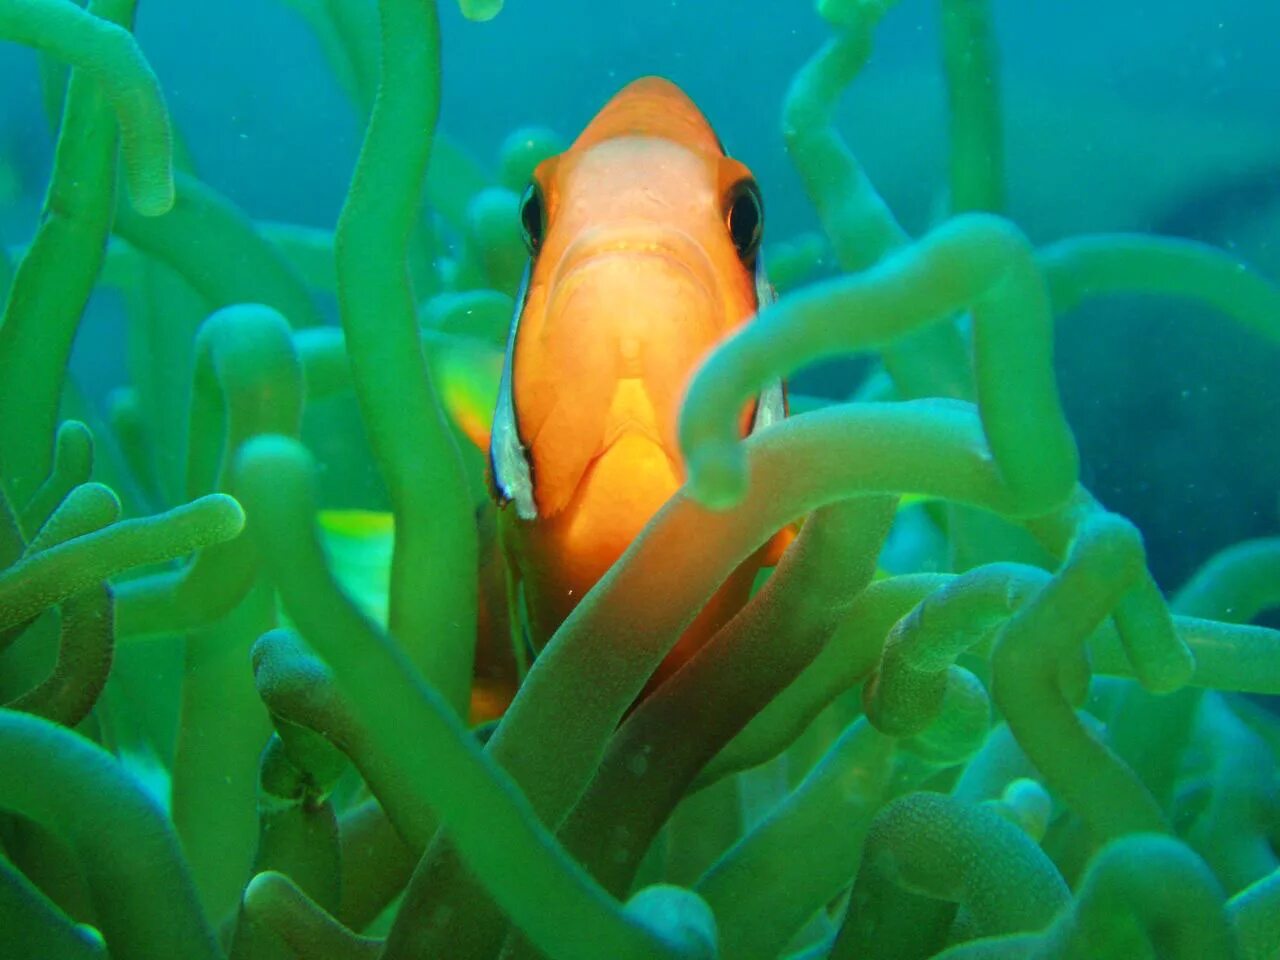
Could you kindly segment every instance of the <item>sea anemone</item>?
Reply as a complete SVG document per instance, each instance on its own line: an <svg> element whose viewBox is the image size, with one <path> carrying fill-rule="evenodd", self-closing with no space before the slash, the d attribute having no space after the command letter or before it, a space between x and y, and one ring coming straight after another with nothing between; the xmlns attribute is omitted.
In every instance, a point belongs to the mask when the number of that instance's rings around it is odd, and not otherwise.
<svg viewBox="0 0 1280 960"><path fill-rule="evenodd" d="M196 177L174 139L157 81L130 32L134 0L0 0L0 35L71 64L40 227L12 264L0 248L0 700L0 947L11 958L597 958L1269 958L1280 952L1280 720L1245 694L1280 694L1280 632L1247 623L1280 599L1280 540L1249 541L1218 554L1167 601L1149 572L1140 531L1081 486L1075 439L1060 404L1052 361L1054 318L1088 298L1129 292L1196 299L1261 337L1280 342L1280 289L1230 254L1187 240L1134 234L1082 236L1037 248L1005 217L1000 102L990 10L985 0L941 2L951 141L948 217L918 239L900 227L833 125L835 102L862 67L890 0L821 0L833 37L798 73L783 106L785 141L826 233L772 251L782 297L709 356L689 386L679 426L689 478L535 658L499 721L470 725L478 619L521 615L484 606L477 580L492 532L481 464L445 411L484 409L521 259L514 192L558 141L536 128L509 137L495 186L434 130L441 82L433 0L300 4L369 123L336 232L254 222ZM135 380L101 414L66 376L70 350L89 295L104 284L127 295ZM780 529L797 521L801 532L743 609L667 681L641 699L647 681L725 577ZM793 397L792 416L742 440L738 412L765 382L850 352L872 354L880 369L848 404ZM394 536L389 569L357 583L322 506L381 508L343 462L373 462L393 520L347 520L345 529ZM952 568L887 573L877 566L887 536L914 523L947 543ZM840 274L804 286L794 283L829 245ZM488 19L502 4L462 1L467 15ZM326 325L323 298L335 294L342 328Z"/></svg>

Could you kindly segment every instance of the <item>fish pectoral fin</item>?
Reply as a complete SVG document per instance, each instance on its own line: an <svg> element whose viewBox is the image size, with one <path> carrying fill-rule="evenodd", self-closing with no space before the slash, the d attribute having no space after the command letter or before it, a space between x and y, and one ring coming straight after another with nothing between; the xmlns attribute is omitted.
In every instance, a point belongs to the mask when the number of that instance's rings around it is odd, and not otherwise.
<svg viewBox="0 0 1280 960"><path fill-rule="evenodd" d="M457 428L482 452L488 451L491 426L496 405L503 364L503 351L486 341L430 331L423 339L433 381L447 415Z"/></svg>
<svg viewBox="0 0 1280 960"><path fill-rule="evenodd" d="M331 571L343 590L368 617L383 627L387 626L391 559L394 547L394 517L391 513L356 509L334 510L320 510L318 520L322 541Z"/></svg>

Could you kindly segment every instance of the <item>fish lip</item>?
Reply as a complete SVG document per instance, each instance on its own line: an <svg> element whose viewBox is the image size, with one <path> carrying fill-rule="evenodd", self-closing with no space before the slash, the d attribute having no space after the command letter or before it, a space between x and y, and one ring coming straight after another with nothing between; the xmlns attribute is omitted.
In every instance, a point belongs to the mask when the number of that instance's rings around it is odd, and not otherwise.
<svg viewBox="0 0 1280 960"><path fill-rule="evenodd" d="M648 442L665 457L679 486L684 473L682 462L662 442L659 436L650 428L639 421L629 421L612 427L599 449L588 461L578 485L575 489L575 494L584 487L593 468L606 458L623 439L630 437L637 437Z"/></svg>
<svg viewBox="0 0 1280 960"><path fill-rule="evenodd" d="M600 446L600 455L604 454L625 436L632 435L640 436L666 452L656 427L638 418L629 417L623 420L611 424Z"/></svg>
<svg viewBox="0 0 1280 960"><path fill-rule="evenodd" d="M569 245L562 255L553 274L550 284L552 291L580 271L601 260L616 256L660 259L682 269L714 303L718 294L716 274L710 258L703 246L686 232L667 225L657 225L645 222L625 222L587 230Z"/></svg>
<svg viewBox="0 0 1280 960"><path fill-rule="evenodd" d="M634 418L629 419L611 426L599 448L598 452L591 457L583 474L583 482L590 472L590 468L606 457L625 437L638 437L648 442L665 457L679 484L684 473L682 460L664 444L658 432L652 426Z"/></svg>

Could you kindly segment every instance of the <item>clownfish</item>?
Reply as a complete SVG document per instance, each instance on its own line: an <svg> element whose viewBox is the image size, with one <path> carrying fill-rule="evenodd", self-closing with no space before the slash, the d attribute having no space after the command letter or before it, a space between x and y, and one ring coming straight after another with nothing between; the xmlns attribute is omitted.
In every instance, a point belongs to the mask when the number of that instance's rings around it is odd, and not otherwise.
<svg viewBox="0 0 1280 960"><path fill-rule="evenodd" d="M729 156L699 109L674 83L648 76L628 84L605 105L567 150L538 164L520 205L520 222L529 257L508 338L489 441L490 486L499 504L502 546L513 576L522 584L531 646L535 654L686 478L676 436L679 407L694 370L712 349L774 299L760 253L765 214L760 190L749 168ZM668 676L747 601L756 572L789 540L785 531L738 569L685 632L648 687ZM769 384L742 414L742 433L756 430L787 415L783 383Z"/></svg>
<svg viewBox="0 0 1280 960"><path fill-rule="evenodd" d="M677 440L677 413L694 370L711 350L774 299L760 250L765 215L759 187L747 166L728 156L706 119L677 85L649 76L627 85L609 101L565 152L540 162L518 208L529 259L514 308L503 356L465 338L434 345L428 356L445 407L460 431L488 456L488 485L499 510L480 510L479 624L470 714L473 723L497 718L515 693L521 661L538 651L686 478ZM331 554L371 616L384 618L392 530L389 516L336 511L322 518ZM739 567L689 626L645 689L650 690L681 665L747 601L759 568L773 564L794 534L788 527ZM741 412L744 436L787 415L783 382L775 381ZM522 595L528 632L513 639L514 596Z"/></svg>

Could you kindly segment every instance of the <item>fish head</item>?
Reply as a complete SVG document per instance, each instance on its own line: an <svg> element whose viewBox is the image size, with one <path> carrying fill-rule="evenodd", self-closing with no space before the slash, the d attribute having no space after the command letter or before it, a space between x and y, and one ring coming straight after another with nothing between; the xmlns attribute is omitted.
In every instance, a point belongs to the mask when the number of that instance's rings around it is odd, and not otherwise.
<svg viewBox="0 0 1280 960"><path fill-rule="evenodd" d="M607 104L566 152L541 162L522 204L522 224L531 252L531 263L510 346L510 415L527 465L531 499L521 511L545 520L573 510L583 535L592 527L613 547L624 546L685 479L676 438L677 411L694 369L715 346L756 312L758 305L756 266L763 214L759 190L747 166L727 156L707 121L679 87L659 78L645 78L628 85Z"/></svg>

